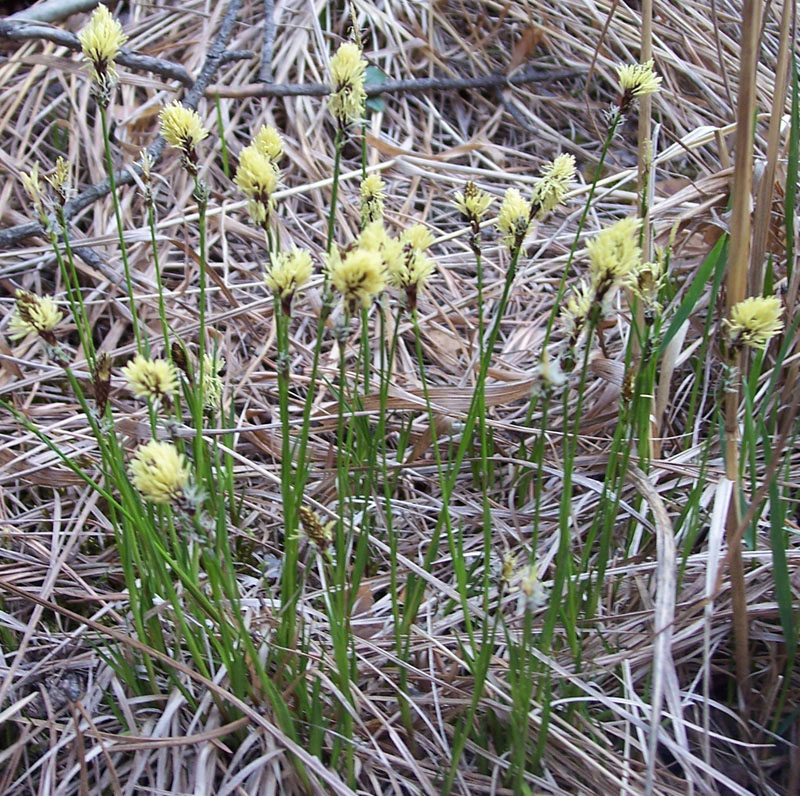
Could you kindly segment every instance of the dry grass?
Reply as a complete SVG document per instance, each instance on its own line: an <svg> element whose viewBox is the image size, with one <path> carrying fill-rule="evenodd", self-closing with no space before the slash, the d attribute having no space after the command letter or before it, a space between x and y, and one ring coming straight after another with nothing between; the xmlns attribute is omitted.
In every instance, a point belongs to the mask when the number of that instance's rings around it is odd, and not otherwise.
<svg viewBox="0 0 800 796"><path fill-rule="evenodd" d="M737 712L733 677L732 606L726 577L705 620L703 600L726 553L721 532L729 499L719 444L701 461L715 398L703 386L693 427L684 425L695 374L690 360L706 314L722 316L706 295L677 345L664 352L660 453L644 486L634 477L622 496L619 542L630 517L641 519L646 543L615 547L596 621L582 629L582 667L577 671L567 645L556 643L544 664L582 710L555 701L541 768L530 780L536 793L642 793L648 763L655 769L654 793L787 793L800 782L797 704L800 699L800 672L793 672L779 739L773 733L787 652L773 588L767 512L760 518L756 549L744 552L753 698L746 712ZM202 707L192 715L177 688L155 695L131 695L102 657L105 627L129 634L127 599L104 503L73 476L46 447L5 413L0 416L0 695L0 793L125 793L259 794L300 792L283 737L246 716L234 733L202 682L185 680ZM583 182L590 180L599 158L603 111L614 98L614 64L639 60L637 12L615 3L433 2L355 3L367 57L391 79L485 75L529 64L575 71L573 77L499 90L397 93L369 118L369 159L387 182L387 224L398 230L415 220L432 226L439 272L420 304L425 355L441 415L457 416L472 393L476 292L473 262L451 195L469 178L498 197L510 185L528 187L540 164L562 151L574 153ZM239 574L248 621L256 634L274 625L272 564L281 556L280 430L277 413L272 307L262 286L263 244L222 166L221 136L233 158L263 122L280 128L287 146L279 222L281 239L320 252L324 249L333 155L331 119L319 97L221 98L219 129L213 98L199 108L213 134L204 151L212 195L209 212L211 325L227 360L226 392L237 408L236 477L244 501L242 526L230 532L253 543ZM654 104L657 166L651 214L658 246L676 231L672 268L676 286L686 286L726 226L739 61L738 4L694 2L657 7L652 50L664 85ZM411 738L400 722L386 542L377 532L353 623L359 680L355 691L358 787L361 793L438 793L441 771L448 769L453 730L473 694L458 639L464 620L455 591L451 551L442 544L414 630L409 670L416 733ZM38 160L47 172L60 152L67 152L81 189L104 179L101 134L78 57L51 43L7 44L0 67L0 203L3 227L32 220L18 175ZM586 189L574 191L563 214L537 228L521 264L487 389L498 485L492 495L496 563L531 539L532 498L509 490L514 463L537 429L524 426L529 386ZM96 452L89 429L57 366L43 363L37 347L0 338L0 397L12 402L77 462L89 465ZM418 572L440 501L411 336L402 329L391 407L416 412L414 452L402 463L399 565ZM102 346L120 366L134 350L111 201L97 200L73 219L74 244L91 248L100 259L79 263L87 308ZM159 236L170 322L185 340L197 333L192 185L171 154L158 167ZM598 509L607 445L617 418L622 329L606 330L606 355L595 358L586 394L573 516L576 551ZM325 82L328 55L345 34L349 17L336 3L275 2L274 81ZM121 17L132 49L173 61L196 73L227 5L189 1L179 6L134 3ZM121 89L112 113L117 157L129 164L155 136L157 111L181 90L155 76L121 68ZM587 224L587 233L631 211L636 199L636 123L631 118L614 141ZM4 315L16 287L58 295L61 280L46 242L33 238L0 253ZM140 318L157 334L156 286L141 195L128 187L121 192ZM220 92L255 82L263 34L263 4L245 0L230 46L256 55L222 67L215 80ZM324 509L334 497L331 448L336 405L328 392L316 406L308 500ZM765 19L756 81L755 154L766 157L779 36L774 6ZM538 539L541 571L547 581L558 543L560 450L555 430L548 453ZM504 761L469 741L453 789L458 793L502 792ZM316 673L324 679L330 646L326 615L319 610L319 581L311 570L300 608ZM464 532L464 555L472 565L482 556L482 509L467 466L452 509ZM500 727L509 719L508 659L502 642L495 649L480 711ZM359 233L358 150L347 147L336 238L346 244ZM770 146L779 147L766 250L775 254L778 280L786 275L782 254L786 130ZM653 631L657 569L680 571L671 643L662 646ZM320 296L313 289L293 325L293 370L300 385L311 358ZM130 446L149 435L145 413L120 389L111 394L120 430ZM708 532L693 541L674 528L677 553L661 543L695 488ZM653 667L664 667L665 702L656 760L647 759ZM505 250L493 242L486 246L488 299L500 296ZM800 556L795 507L790 508L789 568L796 573ZM515 593L502 602L512 631L520 626ZM334 377L337 351L327 341L322 371ZM792 455L781 481L798 482L797 457ZM55 604L93 621L89 626L52 610ZM796 403L794 387L779 376L776 388ZM541 705L531 704L533 733L541 721ZM703 694L703 665L710 665L710 693ZM21 598L5 586L26 590L44 602ZM320 23L321 11L334 16L330 34ZM63 24L75 32L86 19L78 15Z"/></svg>

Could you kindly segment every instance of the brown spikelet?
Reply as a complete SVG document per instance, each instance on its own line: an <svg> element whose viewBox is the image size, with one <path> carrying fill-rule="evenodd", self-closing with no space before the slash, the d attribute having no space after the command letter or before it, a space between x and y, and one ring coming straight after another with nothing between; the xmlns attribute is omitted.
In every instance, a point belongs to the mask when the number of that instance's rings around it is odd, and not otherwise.
<svg viewBox="0 0 800 796"><path fill-rule="evenodd" d="M186 351L183 345L180 341L176 340L171 345L171 353L173 362L189 379L191 376L188 365Z"/></svg>
<svg viewBox="0 0 800 796"><path fill-rule="evenodd" d="M104 415L107 404L110 390L111 372L111 357L106 353L101 353L98 358L93 374L93 382L95 401L97 409L100 415Z"/></svg>
<svg viewBox="0 0 800 796"><path fill-rule="evenodd" d="M332 523L323 524L318 514L306 506L301 506L299 510L300 517L304 533L313 544L322 552L326 551L332 540Z"/></svg>

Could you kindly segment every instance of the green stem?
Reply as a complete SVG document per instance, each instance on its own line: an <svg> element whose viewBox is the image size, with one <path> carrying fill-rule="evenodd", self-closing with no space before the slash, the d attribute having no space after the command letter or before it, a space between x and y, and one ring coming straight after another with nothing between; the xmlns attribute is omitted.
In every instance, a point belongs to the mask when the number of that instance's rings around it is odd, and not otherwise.
<svg viewBox="0 0 800 796"><path fill-rule="evenodd" d="M107 116L105 107L99 105L102 127L106 164L110 188L110 193L113 203L125 279L133 328L138 352L143 354L147 353L146 341L143 342L139 326L127 249L124 234L124 229L118 196L109 136Z"/></svg>

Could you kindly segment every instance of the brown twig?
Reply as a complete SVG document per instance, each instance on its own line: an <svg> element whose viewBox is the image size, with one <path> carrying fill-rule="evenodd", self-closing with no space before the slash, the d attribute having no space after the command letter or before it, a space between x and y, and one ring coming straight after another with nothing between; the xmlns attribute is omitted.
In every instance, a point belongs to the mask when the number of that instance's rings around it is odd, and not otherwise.
<svg viewBox="0 0 800 796"><path fill-rule="evenodd" d="M81 46L77 36L61 29L42 24L12 19L1 19L0 24L0 40L14 41L45 40L74 51L81 51ZM188 87L194 86L195 81L191 74L183 67L167 60L139 54L123 49L115 59L117 64L133 69L150 72L172 80L176 80Z"/></svg>
<svg viewBox="0 0 800 796"><path fill-rule="evenodd" d="M264 11L265 15L264 26L264 40L258 77L259 82L270 84L273 80L272 65L273 51L275 30L274 17L274 0L264 0Z"/></svg>
<svg viewBox="0 0 800 796"><path fill-rule="evenodd" d="M195 110L207 87L217 70L228 61L226 49L242 0L232 0L223 20L218 33L208 52L204 63L195 82L182 100L183 105ZM110 193L110 180L106 178L67 202L64 209L65 216L68 221L86 207ZM42 233L41 227L36 221L0 230L0 248L8 248L27 238ZM114 174L117 185L130 184L134 182L134 174L141 174L141 167L138 162ZM160 136L146 149L154 164L159 161L165 146L164 138Z"/></svg>
<svg viewBox="0 0 800 796"><path fill-rule="evenodd" d="M752 0L745 0L743 8L743 32L741 44L741 74L738 92L737 125L730 247L726 280L727 289L726 307L728 318L734 306L745 298L750 250L754 136L752 119L756 106L755 85L758 56L758 39L760 4ZM731 501L726 526L729 545L730 564L729 568L732 596L736 676L741 706L746 715L750 698L750 672L749 627L745 575L740 540L734 539L741 519L741 509L738 492L740 483L739 472L740 445L738 419L740 392L737 384L727 390L724 397L725 415L725 464L727 478L734 483L734 495ZM740 350L731 352L729 366L732 373L741 373L745 361Z"/></svg>
<svg viewBox="0 0 800 796"><path fill-rule="evenodd" d="M97 0L46 0L11 15L12 19L51 23L65 19L74 14L90 10L97 5Z"/></svg>
<svg viewBox="0 0 800 796"><path fill-rule="evenodd" d="M427 78L387 81L383 83L372 83L365 86L366 95L371 97L389 93L413 93L431 90L459 90L468 89L499 88L536 82L546 82L580 76L586 72L582 69L549 70L530 68L513 75L493 74L468 78ZM302 96L324 96L330 93L330 85L322 83L299 83L295 84L253 84L237 87L213 85L207 89L207 94L228 98Z"/></svg>

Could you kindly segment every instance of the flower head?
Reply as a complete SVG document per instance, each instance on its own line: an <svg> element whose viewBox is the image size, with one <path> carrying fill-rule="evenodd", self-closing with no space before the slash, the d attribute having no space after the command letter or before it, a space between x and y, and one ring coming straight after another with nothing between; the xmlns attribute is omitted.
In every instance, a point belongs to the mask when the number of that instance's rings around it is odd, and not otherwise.
<svg viewBox="0 0 800 796"><path fill-rule="evenodd" d="M111 379L111 358L108 353L104 352L98 355L92 375L92 382L96 406L100 415L104 414L108 401Z"/></svg>
<svg viewBox="0 0 800 796"><path fill-rule="evenodd" d="M602 300L611 289L626 280L641 265L641 250L637 240L642 221L633 217L628 217L602 230L588 243L587 248L592 284L598 299Z"/></svg>
<svg viewBox="0 0 800 796"><path fill-rule="evenodd" d="M327 523L323 523L318 514L306 506L302 504L299 509L299 513L302 526L303 534L317 547L320 552L325 553L333 540L333 528L335 525L335 521L330 521Z"/></svg>
<svg viewBox="0 0 800 796"><path fill-rule="evenodd" d="M621 64L616 67L620 91L619 108L622 113L626 112L634 99L643 96L653 94L659 91L662 78L656 74L653 68L654 63L652 59L642 64L635 64L631 65Z"/></svg>
<svg viewBox="0 0 800 796"><path fill-rule="evenodd" d="M326 264L329 278L335 290L341 294L352 310L359 301L363 307L367 307L375 296L385 288L386 280L383 259L379 251L359 247L347 253L343 258L335 247L327 258Z"/></svg>
<svg viewBox="0 0 800 796"><path fill-rule="evenodd" d="M273 195L277 188L279 175L278 170L273 161L253 144L243 149L240 155L234 182L248 197L248 210L254 222L266 228L268 224L275 202Z"/></svg>
<svg viewBox="0 0 800 796"><path fill-rule="evenodd" d="M404 230L399 241L399 247L385 241L383 249L389 283L394 287L405 289L412 302L410 308L413 308L417 290L429 279L435 269L434 261L424 253L432 245L433 237L427 227L418 223Z"/></svg>
<svg viewBox="0 0 800 796"><path fill-rule="evenodd" d="M731 310L731 318L725 320L729 335L731 346L735 347L745 345L756 348L765 348L771 338L780 332L783 328L781 303L778 296L750 297L734 305Z"/></svg>
<svg viewBox="0 0 800 796"><path fill-rule="evenodd" d="M138 448L130 464L130 472L133 484L147 500L160 504L165 504L180 497L188 484L191 472L187 460L172 443L154 440Z"/></svg>
<svg viewBox="0 0 800 796"><path fill-rule="evenodd" d="M53 174L46 177L48 182L56 194L61 205L65 204L69 197L70 187L70 166L68 161L60 155L56 161L55 170Z"/></svg>
<svg viewBox="0 0 800 796"><path fill-rule="evenodd" d="M520 605L522 610L527 611L532 611L541 607L546 603L548 594L539 577L537 564L533 563L525 567L523 571L519 586L520 590Z"/></svg>
<svg viewBox="0 0 800 796"><path fill-rule="evenodd" d="M283 154L283 141L281 136L277 129L270 125L263 125L253 139L252 144L258 151L273 161L279 160Z"/></svg>
<svg viewBox="0 0 800 796"><path fill-rule="evenodd" d="M417 252L423 252L431 246L433 242L433 236L427 227L419 222L404 230L401 236L401 243L407 244Z"/></svg>
<svg viewBox="0 0 800 796"><path fill-rule="evenodd" d="M95 9L87 25L78 33L78 37L84 57L89 61L92 79L102 90L107 90L113 84L116 77L115 60L128 37L123 33L120 23L115 19L104 5L100 4Z"/></svg>
<svg viewBox="0 0 800 796"><path fill-rule="evenodd" d="M361 48L356 43L348 42L342 44L331 59L330 66L332 82L331 94L329 104L330 111L342 127L363 116L366 98L364 87L364 76L367 62L363 59Z"/></svg>
<svg viewBox="0 0 800 796"><path fill-rule="evenodd" d="M531 220L531 203L525 200L517 189L510 188L505 193L496 224L501 234L503 242L511 252L521 246L529 228Z"/></svg>
<svg viewBox="0 0 800 796"><path fill-rule="evenodd" d="M358 246L369 250L383 252L387 242L391 239L384 228L382 220L375 220L366 225L359 235L357 241Z"/></svg>
<svg viewBox="0 0 800 796"><path fill-rule="evenodd" d="M659 252L659 258L652 262L643 263L633 270L627 278L624 283L643 302L645 322L651 323L657 314L661 312L662 308L658 300L659 293L665 282L666 275L665 271L666 263L663 252Z"/></svg>
<svg viewBox="0 0 800 796"><path fill-rule="evenodd" d="M595 298L595 293L591 283L584 281L573 289L561 311L561 315L565 330L570 338L570 345L574 345L588 321Z"/></svg>
<svg viewBox="0 0 800 796"><path fill-rule="evenodd" d="M32 169L29 173L21 172L20 177L24 189L31 201L37 214L42 222L45 226L49 223L45 206L45 196L39 176L39 163L35 162Z"/></svg>
<svg viewBox="0 0 800 796"><path fill-rule="evenodd" d="M48 344L55 345L55 336L53 331L63 318L62 314L51 297L47 296L40 297L23 290L16 290L16 305L9 324L9 336L13 339L19 340L30 334L37 334Z"/></svg>
<svg viewBox="0 0 800 796"><path fill-rule="evenodd" d="M542 169L542 175L535 185L532 197L532 203L536 210L535 217L541 220L562 202L575 175L575 157L568 154L561 154Z"/></svg>
<svg viewBox="0 0 800 796"><path fill-rule="evenodd" d="M542 353L540 361L535 371L537 379L534 388L535 392L540 392L544 394L549 394L565 385L567 378L562 369L559 360L551 360L549 352L546 348Z"/></svg>
<svg viewBox="0 0 800 796"><path fill-rule="evenodd" d="M129 387L136 397L149 399L155 401L170 398L177 388L178 382L176 371L171 362L163 359L149 359L138 354L121 370L128 383Z"/></svg>
<svg viewBox="0 0 800 796"><path fill-rule="evenodd" d="M161 133L168 144L181 152L183 164L191 174L197 174L197 159L196 148L199 143L208 136L208 131L204 128L200 117L197 112L186 107L178 101L174 101L163 108L159 115L161 123Z"/></svg>
<svg viewBox="0 0 800 796"><path fill-rule="evenodd" d="M487 193L476 186L472 181L466 183L463 192L456 192L454 200L454 205L471 225L474 234L478 234L480 222L494 199Z"/></svg>
<svg viewBox="0 0 800 796"><path fill-rule="evenodd" d="M312 272L312 263L310 251L292 246L291 251L283 252L274 257L265 275L265 282L267 287L275 296L281 300L284 314L290 315L292 297L310 280Z"/></svg>
<svg viewBox="0 0 800 796"><path fill-rule="evenodd" d="M361 183L360 189L362 224L365 226L371 223L382 219L384 210L384 183L378 174L369 174Z"/></svg>
<svg viewBox="0 0 800 796"><path fill-rule="evenodd" d="M214 409L218 407L223 393L223 380L220 374L225 367L226 363L224 358L218 354L209 354L205 353L203 363L203 398L205 407L209 409Z"/></svg>

